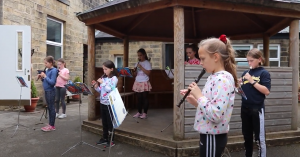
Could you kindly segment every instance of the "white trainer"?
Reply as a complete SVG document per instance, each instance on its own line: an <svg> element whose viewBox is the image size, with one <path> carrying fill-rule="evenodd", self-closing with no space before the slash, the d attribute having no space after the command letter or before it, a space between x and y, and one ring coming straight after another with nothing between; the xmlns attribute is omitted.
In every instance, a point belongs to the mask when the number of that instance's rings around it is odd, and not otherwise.
<svg viewBox="0 0 300 157"><path fill-rule="evenodd" d="M60 117L59 116L58 112L57 114L56 112L56 118Z"/></svg>
<svg viewBox="0 0 300 157"><path fill-rule="evenodd" d="M67 115L66 114L62 114L57 117L60 119L62 119L67 117Z"/></svg>

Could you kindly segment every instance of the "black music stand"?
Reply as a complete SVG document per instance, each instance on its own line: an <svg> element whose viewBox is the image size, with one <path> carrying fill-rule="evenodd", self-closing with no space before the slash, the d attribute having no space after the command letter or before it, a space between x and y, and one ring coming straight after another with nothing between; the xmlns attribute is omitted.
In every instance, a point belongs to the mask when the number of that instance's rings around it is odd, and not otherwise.
<svg viewBox="0 0 300 157"><path fill-rule="evenodd" d="M167 65L166 69L170 71L166 71L167 76L171 79L175 78L174 77L174 74L172 70L173 69L170 69ZM160 131L162 132L166 129L173 124L173 120L170 124ZM172 74L172 75L171 76L171 74Z"/></svg>
<svg viewBox="0 0 300 157"><path fill-rule="evenodd" d="M119 72L119 76L124 78L123 93L125 94L125 77L129 77L132 78L133 77L131 72L129 68L127 67L123 67L125 68L117 68L118 72ZM129 116L134 117L130 114L129 114L129 110L127 108L128 114L129 115L131 115ZM137 119L134 120L138 123L139 123ZM126 98L124 95L124 101Z"/></svg>
<svg viewBox="0 0 300 157"><path fill-rule="evenodd" d="M87 86L86 84L78 82L75 83L69 82L70 83L65 85L65 86L67 90L73 94L78 95L80 96L79 105L79 109L80 125L80 142L71 147L66 151L62 154L62 156L69 151L77 146L84 144L100 150L104 151L106 150L97 147L85 142L82 140L82 136L81 113L80 107L82 103L81 98L83 93L84 94L88 95L89 94L93 95L93 94Z"/></svg>
<svg viewBox="0 0 300 157"><path fill-rule="evenodd" d="M21 102L22 92L22 88L24 87L28 88L28 86L22 77L18 76L16 76L16 78L21 88L20 93L20 97L18 105L19 110L18 113L18 117L17 124L16 124L12 126L7 128L7 129L12 127L16 126L15 130L12 136L11 135L11 139L16 133L16 132L20 126L21 127L28 128L28 127L23 125L19 123L20 109Z"/></svg>

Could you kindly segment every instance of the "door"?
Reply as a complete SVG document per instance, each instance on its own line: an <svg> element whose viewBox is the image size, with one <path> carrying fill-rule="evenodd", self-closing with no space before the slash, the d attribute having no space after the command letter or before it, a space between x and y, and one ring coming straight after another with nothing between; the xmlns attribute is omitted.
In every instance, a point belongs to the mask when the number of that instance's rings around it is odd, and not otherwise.
<svg viewBox="0 0 300 157"><path fill-rule="evenodd" d="M0 105L3 106L18 105L21 93L21 105L30 105L31 103L31 42L31 30L30 26L22 26L4 25L0 25L0 57L1 61L0 70L1 75L0 76L0 80L1 84L0 89ZM21 89L20 85L15 76L22 76L28 87L24 87Z"/></svg>

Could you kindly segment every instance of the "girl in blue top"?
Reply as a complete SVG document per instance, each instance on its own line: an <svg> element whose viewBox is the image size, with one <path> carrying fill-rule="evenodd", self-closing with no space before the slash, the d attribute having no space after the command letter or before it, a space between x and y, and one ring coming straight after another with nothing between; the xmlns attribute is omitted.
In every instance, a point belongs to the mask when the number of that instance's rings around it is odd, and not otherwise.
<svg viewBox="0 0 300 157"><path fill-rule="evenodd" d="M47 69L45 73L43 72L37 76L42 78L43 86L45 93L45 98L48 106L49 116L49 125L45 126L46 127L41 128L41 130L46 132L55 130L55 125L54 127L55 121L55 115L56 115L54 103L55 101L55 88L56 80L58 72L56 68L54 68L54 59L52 56L48 56L44 59L44 63Z"/></svg>
<svg viewBox="0 0 300 157"><path fill-rule="evenodd" d="M103 76L97 80L97 82L93 80L91 85L93 85L95 90L100 93L100 102L101 114L103 130L103 135L101 139L97 142L97 145L108 145L109 147L109 139L111 139L111 136L113 137L113 135L108 134L110 133L108 132L112 132L113 127L112 120L113 117L112 112L109 106L109 99L108 97L109 93L115 89L117 85L118 81L118 72L113 62L109 60L105 62L104 61L103 66L104 76ZM110 146L114 146L115 145L112 139L112 142Z"/></svg>

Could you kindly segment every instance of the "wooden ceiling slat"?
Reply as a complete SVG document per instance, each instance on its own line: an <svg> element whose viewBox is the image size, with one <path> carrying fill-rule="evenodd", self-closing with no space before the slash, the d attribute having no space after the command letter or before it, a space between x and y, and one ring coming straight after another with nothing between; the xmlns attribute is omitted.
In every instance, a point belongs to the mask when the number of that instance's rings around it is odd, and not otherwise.
<svg viewBox="0 0 300 157"><path fill-rule="evenodd" d="M244 4L234 3L215 1L204 1L186 0L176 0L177 4L181 6L202 8L219 10L228 11L240 12L247 13L259 14L275 16L286 17L296 18L300 18L300 12L298 11L279 9L277 8L265 7L257 5L248 5Z"/></svg>
<svg viewBox="0 0 300 157"><path fill-rule="evenodd" d="M272 27L268 29L265 33L269 36L273 36L274 35L280 31L288 26L289 26L289 24L294 20L290 18L285 18L278 23Z"/></svg>
<svg viewBox="0 0 300 157"><path fill-rule="evenodd" d="M122 39L126 36L126 35L118 31L113 29L110 27L105 26L105 25L100 24L96 24L94 25L95 29L96 29L106 33Z"/></svg>
<svg viewBox="0 0 300 157"><path fill-rule="evenodd" d="M139 14L149 12L156 10L163 9L165 8L174 6L174 3L173 5L172 0L165 0L163 1L162 1L151 3L147 5L142 5L138 7L125 9L126 10L121 10L116 12L112 12L104 15L93 17L83 21L86 25L90 25L100 23L117 19Z"/></svg>

